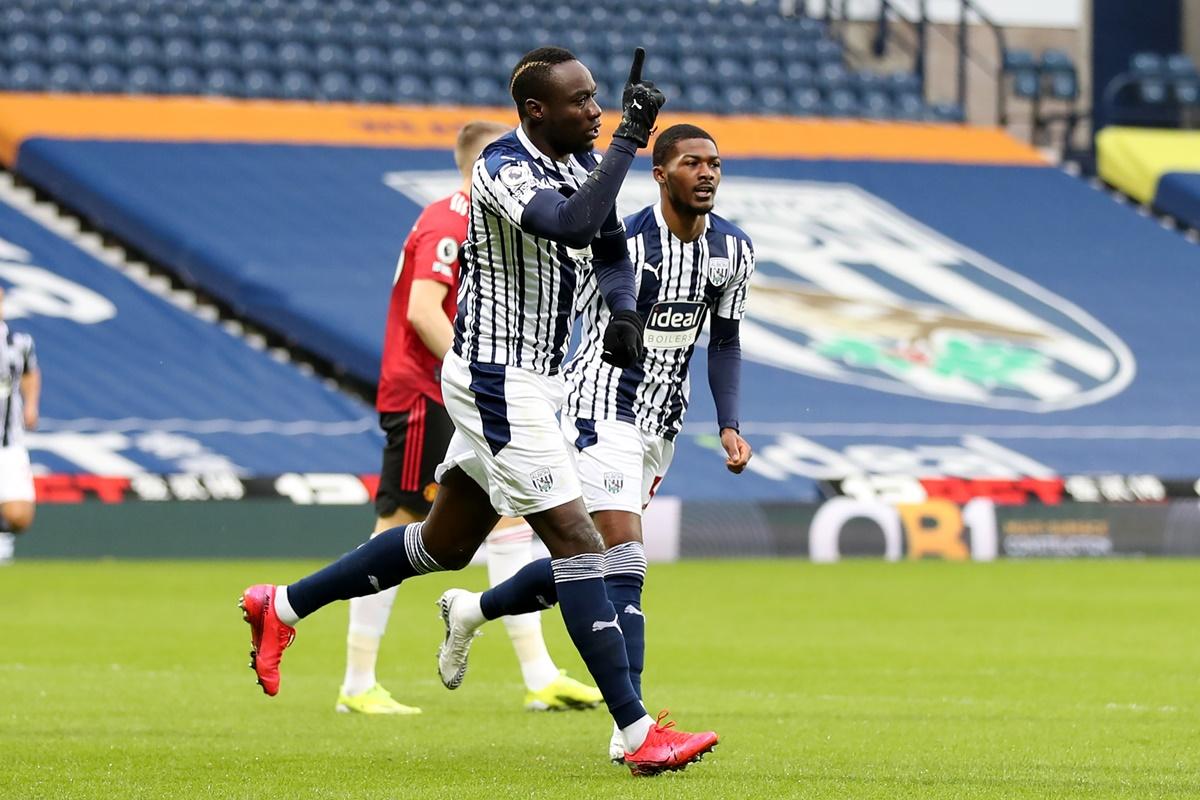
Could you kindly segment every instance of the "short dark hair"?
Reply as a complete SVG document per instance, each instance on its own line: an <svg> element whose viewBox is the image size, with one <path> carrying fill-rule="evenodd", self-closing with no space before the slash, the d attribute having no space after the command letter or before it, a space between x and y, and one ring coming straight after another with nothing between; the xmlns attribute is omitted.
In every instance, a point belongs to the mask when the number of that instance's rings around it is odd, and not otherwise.
<svg viewBox="0 0 1200 800"><path fill-rule="evenodd" d="M689 124L675 124L657 135L652 152L652 164L656 166L662 165L668 160L675 145L680 141L692 139L706 139L716 144L715 140L708 132L697 126Z"/></svg>
<svg viewBox="0 0 1200 800"><path fill-rule="evenodd" d="M574 54L564 48L552 46L538 48L528 52L515 64L510 77L510 92L521 117L525 117L525 103L528 99L544 97L546 93L548 77L552 68L561 63L577 60Z"/></svg>

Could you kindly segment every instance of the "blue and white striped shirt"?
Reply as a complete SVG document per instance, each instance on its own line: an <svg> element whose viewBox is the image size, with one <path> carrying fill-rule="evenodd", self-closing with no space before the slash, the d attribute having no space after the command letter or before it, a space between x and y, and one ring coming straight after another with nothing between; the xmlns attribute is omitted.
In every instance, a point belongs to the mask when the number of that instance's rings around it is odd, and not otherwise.
<svg viewBox="0 0 1200 800"><path fill-rule="evenodd" d="M688 365L705 318L710 312L727 319L742 319L755 262L751 240L741 229L715 214L707 215L705 232L693 242L683 242L671 233L657 204L626 218L628 243L637 278L637 309L646 321L646 351L642 362L624 371L601 361L603 334L611 315L590 272L581 281L579 307L582 318L581 346L563 371L568 385L564 411L575 418L624 420L649 433L673 439L680 430L689 399Z"/></svg>
<svg viewBox="0 0 1200 800"><path fill-rule="evenodd" d="M3 422L0 428L0 447L23 446L25 429L24 425L23 398L20 391L21 380L25 375L39 370L33 337L27 333L12 331L5 322L0 322L0 400L3 404L4 412Z"/></svg>
<svg viewBox="0 0 1200 800"><path fill-rule="evenodd" d="M543 375L557 374L568 350L580 271L591 264L591 247L580 250L523 231L520 222L527 203L541 190L552 189L569 196L582 184L599 161L597 153L577 154L560 163L541 153L519 128L487 146L473 167L470 224L463 254L453 349L456 354L471 362L519 367Z"/></svg>

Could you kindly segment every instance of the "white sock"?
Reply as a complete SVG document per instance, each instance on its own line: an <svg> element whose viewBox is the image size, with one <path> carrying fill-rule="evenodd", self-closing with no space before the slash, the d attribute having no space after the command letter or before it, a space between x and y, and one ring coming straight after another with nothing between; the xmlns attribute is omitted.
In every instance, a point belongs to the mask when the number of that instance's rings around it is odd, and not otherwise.
<svg viewBox="0 0 1200 800"><path fill-rule="evenodd" d="M370 690L377 682L375 670L381 639L385 632L398 587L392 587L376 594L350 599L346 670L341 691L349 697Z"/></svg>
<svg viewBox="0 0 1200 800"><path fill-rule="evenodd" d="M482 612L480 603L481 593L465 592L454 604L454 615L468 627L473 630L481 626L487 621Z"/></svg>
<svg viewBox="0 0 1200 800"><path fill-rule="evenodd" d="M15 549L14 544L16 535L8 531L0 531L0 563L6 563L11 561L13 557Z"/></svg>
<svg viewBox="0 0 1200 800"><path fill-rule="evenodd" d="M641 718L630 725L620 729L625 743L626 751L630 753L636 752L642 745L654 723L650 716L646 715Z"/></svg>
<svg viewBox="0 0 1200 800"><path fill-rule="evenodd" d="M525 685L531 691L540 690L559 677L559 672L546 647L540 623L540 613L534 612L528 614L508 616L502 619L519 661ZM531 561L533 532L527 522L495 531L486 539L488 572L490 585L494 586L511 577Z"/></svg>
<svg viewBox="0 0 1200 800"><path fill-rule="evenodd" d="M274 605L276 614L280 621L289 626L295 626L300 619L291 606L287 596L287 585L278 585L276 588Z"/></svg>
<svg viewBox="0 0 1200 800"><path fill-rule="evenodd" d="M547 686L559 677L559 671L548 652L542 632L539 613L533 613L514 617L504 617L503 621L513 647L519 661L524 682L528 690L537 691Z"/></svg>

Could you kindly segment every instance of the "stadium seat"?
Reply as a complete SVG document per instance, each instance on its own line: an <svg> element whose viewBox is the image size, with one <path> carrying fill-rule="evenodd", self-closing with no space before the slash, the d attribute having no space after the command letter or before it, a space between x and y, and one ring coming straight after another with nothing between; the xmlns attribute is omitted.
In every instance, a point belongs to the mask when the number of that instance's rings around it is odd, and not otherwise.
<svg viewBox="0 0 1200 800"><path fill-rule="evenodd" d="M713 64L712 73L720 83L734 83L745 80L748 70L748 66L744 61L730 57L721 57Z"/></svg>
<svg viewBox="0 0 1200 800"><path fill-rule="evenodd" d="M123 49L123 61L131 66L142 65L151 65L161 63L161 48L157 39L147 35L139 35L126 40Z"/></svg>
<svg viewBox="0 0 1200 800"><path fill-rule="evenodd" d="M81 59L82 43L76 36L66 33L57 33L49 36L45 42L44 52L47 59L52 62L73 62Z"/></svg>
<svg viewBox="0 0 1200 800"><path fill-rule="evenodd" d="M1024 49L1007 49L1003 55L1003 67L1004 71L1012 73L1016 72L1036 69L1037 64L1032 52Z"/></svg>
<svg viewBox="0 0 1200 800"><path fill-rule="evenodd" d="M821 90L830 91L846 87L850 81L850 73L839 63L825 63L819 69L815 77L815 83Z"/></svg>
<svg viewBox="0 0 1200 800"><path fill-rule="evenodd" d="M430 76L448 76L457 78L462 76L462 61L456 51L446 48L435 48L428 51L425 56L425 65Z"/></svg>
<svg viewBox="0 0 1200 800"><path fill-rule="evenodd" d="M332 70L320 73L317 84L318 99L333 102L346 102L353 99L355 86L349 75L340 71Z"/></svg>
<svg viewBox="0 0 1200 800"><path fill-rule="evenodd" d="M140 64L131 68L126 75L124 86L124 92L131 94L143 94L154 95L163 93L164 83L164 77L162 71L156 66L149 64Z"/></svg>
<svg viewBox="0 0 1200 800"><path fill-rule="evenodd" d="M112 64L97 64L87 71L86 86L88 91L101 94L113 94L122 92L124 88L124 82L125 76L119 67Z"/></svg>
<svg viewBox="0 0 1200 800"><path fill-rule="evenodd" d="M106 34L99 34L88 37L84 43L83 56L86 62L93 63L114 63L124 60L124 50L115 38Z"/></svg>
<svg viewBox="0 0 1200 800"><path fill-rule="evenodd" d="M872 70L858 70L853 73L848 83L860 93L860 95L864 95L869 92L880 92L884 91L885 83L885 79L883 75Z"/></svg>
<svg viewBox="0 0 1200 800"><path fill-rule="evenodd" d="M686 87L681 103L682 107L700 112L711 112L716 111L719 105L718 95L706 84L698 83Z"/></svg>
<svg viewBox="0 0 1200 800"><path fill-rule="evenodd" d="M20 61L13 64L9 70L8 83L12 89L22 91L34 91L43 89L46 85L47 75L43 67L38 62Z"/></svg>
<svg viewBox="0 0 1200 800"><path fill-rule="evenodd" d="M282 87L274 74L267 70L259 68L247 71L243 78L243 83L246 97L259 99L277 97L282 93Z"/></svg>
<svg viewBox="0 0 1200 800"><path fill-rule="evenodd" d="M190 39L179 37L173 37L164 41L162 47L162 58L165 63L172 66L192 66L197 62L198 58L196 47Z"/></svg>
<svg viewBox="0 0 1200 800"><path fill-rule="evenodd" d="M888 94L879 87L862 93L860 103L864 116L871 119L885 119L892 117L892 107L891 100Z"/></svg>
<svg viewBox="0 0 1200 800"><path fill-rule="evenodd" d="M1012 73L1013 91L1016 96L1027 99L1031 99L1039 95L1040 86L1036 70L1030 69L1021 69Z"/></svg>
<svg viewBox="0 0 1200 800"><path fill-rule="evenodd" d="M922 90L922 82L920 76L911 72L896 72L889 74L886 78L886 84L889 91L896 97L904 95L921 94Z"/></svg>
<svg viewBox="0 0 1200 800"><path fill-rule="evenodd" d="M963 122L965 118L962 108L956 104L952 103L936 103L928 107L928 115L932 120L947 122Z"/></svg>
<svg viewBox="0 0 1200 800"><path fill-rule="evenodd" d="M821 114L823 107L820 94L818 90L810 86L794 87L789 93L790 109L792 113L801 116L811 116Z"/></svg>
<svg viewBox="0 0 1200 800"><path fill-rule="evenodd" d="M37 35L31 32L19 31L10 34L6 39L6 60L10 61L25 60L32 61L40 59L43 54L43 40Z"/></svg>
<svg viewBox="0 0 1200 800"><path fill-rule="evenodd" d="M426 81L413 75L402 75L394 82L392 97L396 102L405 103L417 103L426 101L429 96L429 90Z"/></svg>
<svg viewBox="0 0 1200 800"><path fill-rule="evenodd" d="M292 69L283 73L280 79L280 88L282 96L287 99L298 100L308 100L315 99L317 91L316 85L311 75L306 71L298 69Z"/></svg>
<svg viewBox="0 0 1200 800"><path fill-rule="evenodd" d="M277 50L276 57L278 64L284 69L306 70L312 68L315 62L312 49L300 41L293 40L282 43Z"/></svg>
<svg viewBox="0 0 1200 800"><path fill-rule="evenodd" d="M457 77L446 75L438 75L433 77L430 86L430 102L436 105L460 105L465 104L465 88L462 81Z"/></svg>
<svg viewBox="0 0 1200 800"><path fill-rule="evenodd" d="M813 69L807 61L794 60L796 61L789 61L784 67L784 77L787 84L793 86L807 86L812 84L814 79Z"/></svg>
<svg viewBox="0 0 1200 800"><path fill-rule="evenodd" d="M1048 76L1048 92L1051 97L1062 100L1074 100L1078 94L1078 82L1074 70L1054 72Z"/></svg>
<svg viewBox="0 0 1200 800"><path fill-rule="evenodd" d="M1168 98L1168 86L1166 81L1158 77L1144 77L1137 82L1138 96L1142 102L1148 105L1160 105L1166 102Z"/></svg>
<svg viewBox="0 0 1200 800"><path fill-rule="evenodd" d="M1172 91L1173 99L1178 103L1182 105L1195 105L1200 103L1200 80L1196 76L1191 77L1179 77L1172 81Z"/></svg>
<svg viewBox="0 0 1200 800"><path fill-rule="evenodd" d="M233 70L223 67L218 67L208 70L204 75L202 89L203 94L222 96L238 97L244 95L244 87L240 77Z"/></svg>
<svg viewBox="0 0 1200 800"><path fill-rule="evenodd" d="M851 90L838 88L828 91L825 95L825 109L830 116L839 117L848 117L859 116L862 112L855 94Z"/></svg>
<svg viewBox="0 0 1200 800"><path fill-rule="evenodd" d="M275 55L271 46L261 39L248 39L242 41L238 47L239 65L241 69L267 69L275 63Z"/></svg>
<svg viewBox="0 0 1200 800"><path fill-rule="evenodd" d="M198 57L201 64L209 69L222 68L231 68L237 65L238 59L238 53L229 41L222 39L208 39L203 42L199 49Z"/></svg>
<svg viewBox="0 0 1200 800"><path fill-rule="evenodd" d="M785 89L774 85L769 85L761 88L757 93L758 110L762 113L768 115L778 115L787 113L789 106L788 94Z"/></svg>
<svg viewBox="0 0 1200 800"><path fill-rule="evenodd" d="M841 64L843 57L843 53L841 45L836 42L829 39L820 39L815 42L813 53L815 60L820 64L834 63Z"/></svg>
<svg viewBox="0 0 1200 800"><path fill-rule="evenodd" d="M894 96L892 104L892 113L894 118L902 120L919 120L923 118L925 113L925 105L921 96L914 93L905 93Z"/></svg>
<svg viewBox="0 0 1200 800"><path fill-rule="evenodd" d="M317 46L314 53L315 68L324 71L337 71L346 68L350 62L350 57L344 48L337 44L325 43Z"/></svg>
<svg viewBox="0 0 1200 800"><path fill-rule="evenodd" d="M749 74L756 86L780 86L785 84L787 78L782 65L779 61L769 58L756 58L751 62Z"/></svg>
<svg viewBox="0 0 1200 800"><path fill-rule="evenodd" d="M388 58L382 49L374 45L360 45L354 49L351 58L351 62L355 70L366 72L385 72L388 68Z"/></svg>
<svg viewBox="0 0 1200 800"><path fill-rule="evenodd" d="M1160 75L1164 69L1164 65L1162 57L1156 53L1146 52L1141 52L1133 55L1130 61L1130 69L1135 75L1142 76Z"/></svg>
<svg viewBox="0 0 1200 800"><path fill-rule="evenodd" d="M724 113L741 114L751 113L759 110L758 104L752 91L744 85L734 83L726 88L720 100L720 108Z"/></svg>
<svg viewBox="0 0 1200 800"><path fill-rule="evenodd" d="M86 76L80 67L73 63L65 62L56 64L50 69L46 83L46 89L51 92L74 93L83 91L86 87Z"/></svg>
<svg viewBox="0 0 1200 800"><path fill-rule="evenodd" d="M180 65L168 69L166 77L166 91L171 94L186 95L200 94L201 82L200 74L193 67Z"/></svg>
<svg viewBox="0 0 1200 800"><path fill-rule="evenodd" d="M1164 68L1167 73L1174 77L1193 77L1197 75L1197 69L1195 63L1189 55L1182 53L1176 53L1168 56L1164 64Z"/></svg>

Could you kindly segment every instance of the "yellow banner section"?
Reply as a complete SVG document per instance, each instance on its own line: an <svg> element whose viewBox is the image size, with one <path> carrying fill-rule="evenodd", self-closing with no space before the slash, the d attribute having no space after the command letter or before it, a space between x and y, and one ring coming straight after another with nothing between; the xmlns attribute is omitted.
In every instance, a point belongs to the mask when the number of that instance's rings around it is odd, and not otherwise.
<svg viewBox="0 0 1200 800"><path fill-rule="evenodd" d="M1200 131L1106 127L1097 136L1097 170L1103 180L1144 204L1149 204L1154 198L1159 180L1164 174L1172 172L1200 172Z"/></svg>
<svg viewBox="0 0 1200 800"><path fill-rule="evenodd" d="M458 127L471 119L487 119L516 124L514 109L331 104L176 97L76 96L0 93L0 161L12 165L21 142L29 138L92 139L320 144L388 147L451 148ZM747 157L914 161L954 163L1045 165L1044 159L1034 150L998 129L939 124L742 117L663 113L659 127L687 121L707 129L718 142L723 155ZM615 125L614 113L607 114L608 126Z"/></svg>

